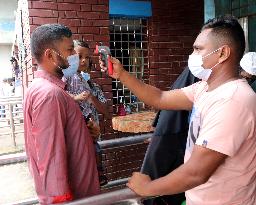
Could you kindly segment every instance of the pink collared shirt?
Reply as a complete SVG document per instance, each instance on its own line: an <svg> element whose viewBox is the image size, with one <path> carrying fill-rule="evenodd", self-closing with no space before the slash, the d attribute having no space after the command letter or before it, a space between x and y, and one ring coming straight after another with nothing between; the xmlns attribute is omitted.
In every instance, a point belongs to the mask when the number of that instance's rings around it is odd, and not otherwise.
<svg viewBox="0 0 256 205"><path fill-rule="evenodd" d="M25 141L25 146L31 173L34 179L36 191L41 204L49 204L53 202L56 197L71 193L74 199L86 197L100 193L93 142L87 128L78 104L70 97L64 89L65 83L56 77L45 71L41 70L35 72L35 78L28 89L24 101L24 119Z"/></svg>

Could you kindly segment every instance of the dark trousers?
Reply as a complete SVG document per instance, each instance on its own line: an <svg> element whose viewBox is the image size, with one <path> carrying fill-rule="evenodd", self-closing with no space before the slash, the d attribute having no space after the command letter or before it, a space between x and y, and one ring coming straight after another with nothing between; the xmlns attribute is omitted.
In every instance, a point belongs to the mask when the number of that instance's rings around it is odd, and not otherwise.
<svg viewBox="0 0 256 205"><path fill-rule="evenodd" d="M182 139L186 139L187 135L187 131L186 133L174 134L167 136L154 136L151 141L146 154L142 168L142 173L149 175L152 179L156 179L164 176L168 174L172 171L177 168L184 163L184 151L183 146L181 143ZM152 199L146 200L142 203L145 205L180 205L185 199L185 193L180 193L180 194L164 196Z"/></svg>

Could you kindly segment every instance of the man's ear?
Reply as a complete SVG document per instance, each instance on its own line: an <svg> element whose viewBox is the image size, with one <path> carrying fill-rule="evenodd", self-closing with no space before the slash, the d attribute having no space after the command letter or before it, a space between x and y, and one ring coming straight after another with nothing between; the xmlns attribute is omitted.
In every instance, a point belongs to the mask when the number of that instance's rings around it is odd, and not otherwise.
<svg viewBox="0 0 256 205"><path fill-rule="evenodd" d="M219 63L223 63L225 61L230 57L231 49L228 45L224 45L220 50L220 52L219 56L220 54Z"/></svg>
<svg viewBox="0 0 256 205"><path fill-rule="evenodd" d="M54 57L52 49L47 49L43 52L45 53L43 54L46 59L50 61L54 61L55 59L55 55Z"/></svg>

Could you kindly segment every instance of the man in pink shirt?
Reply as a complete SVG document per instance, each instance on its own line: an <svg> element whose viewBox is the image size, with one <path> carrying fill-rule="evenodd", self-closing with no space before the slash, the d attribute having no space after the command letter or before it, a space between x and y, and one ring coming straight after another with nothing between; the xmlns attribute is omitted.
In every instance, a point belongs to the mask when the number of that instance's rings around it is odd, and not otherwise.
<svg viewBox="0 0 256 205"><path fill-rule="evenodd" d="M165 176L152 181L148 176L141 173L134 173L127 185L135 192L142 196L154 196L175 194L186 191L186 205L256 205L256 109L255 105L256 95L246 81L239 78L239 63L243 55L245 47L245 41L243 29L235 18L230 16L221 16L210 20L204 26L193 44L194 52L189 56L188 65L193 75L203 80L186 88L168 91L163 91L143 83L125 71L117 59L112 59L114 71L111 77L117 78L137 96L148 105L161 109L186 110L192 110L186 149L184 164ZM101 60L101 69L106 70Z"/></svg>
<svg viewBox="0 0 256 205"><path fill-rule="evenodd" d="M46 204L59 203L94 195L99 193L99 186L93 142L82 116L79 106L65 91L65 84L61 79L63 76L63 69L70 73L76 72L79 60L75 54L72 37L72 33L69 28L58 24L47 24L39 27L34 30L31 37L31 46L32 54L38 62L38 71L35 72L35 78L27 90L24 101L25 146L29 164L30 171L34 179L36 191L41 204Z"/></svg>

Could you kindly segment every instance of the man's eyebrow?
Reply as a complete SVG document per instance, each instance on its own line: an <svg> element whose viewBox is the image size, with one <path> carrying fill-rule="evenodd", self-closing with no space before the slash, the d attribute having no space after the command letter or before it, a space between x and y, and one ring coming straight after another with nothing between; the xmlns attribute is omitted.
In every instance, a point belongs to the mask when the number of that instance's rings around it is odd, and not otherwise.
<svg viewBox="0 0 256 205"><path fill-rule="evenodd" d="M198 49L199 47L199 49L203 47L196 44L193 44L193 49Z"/></svg>

